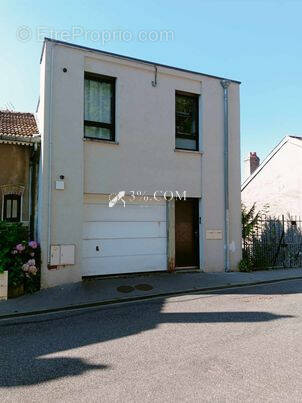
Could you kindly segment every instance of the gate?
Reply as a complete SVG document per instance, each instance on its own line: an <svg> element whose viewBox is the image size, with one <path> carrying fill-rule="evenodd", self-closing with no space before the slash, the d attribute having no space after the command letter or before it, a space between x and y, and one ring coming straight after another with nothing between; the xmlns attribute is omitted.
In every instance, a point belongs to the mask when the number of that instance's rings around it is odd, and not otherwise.
<svg viewBox="0 0 302 403"><path fill-rule="evenodd" d="M286 218L282 216L278 218L274 217L267 217L265 216L259 219L256 227L252 235L243 242L243 254L249 257L255 268L282 267L287 268L302 267L302 221L300 217L290 217Z"/></svg>

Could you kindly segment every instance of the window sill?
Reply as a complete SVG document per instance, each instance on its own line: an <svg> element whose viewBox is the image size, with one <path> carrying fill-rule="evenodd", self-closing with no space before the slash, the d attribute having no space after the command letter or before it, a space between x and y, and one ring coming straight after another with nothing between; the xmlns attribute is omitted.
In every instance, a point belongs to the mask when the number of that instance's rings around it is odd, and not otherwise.
<svg viewBox="0 0 302 403"><path fill-rule="evenodd" d="M203 153L202 151L192 150L181 149L175 148L174 151L175 152L187 153L192 154L202 155Z"/></svg>
<svg viewBox="0 0 302 403"><path fill-rule="evenodd" d="M108 144L115 145L119 145L119 142L118 141L104 140L106 139L91 138L85 137L84 136L83 141L87 142L85 141L92 142L98 142Z"/></svg>

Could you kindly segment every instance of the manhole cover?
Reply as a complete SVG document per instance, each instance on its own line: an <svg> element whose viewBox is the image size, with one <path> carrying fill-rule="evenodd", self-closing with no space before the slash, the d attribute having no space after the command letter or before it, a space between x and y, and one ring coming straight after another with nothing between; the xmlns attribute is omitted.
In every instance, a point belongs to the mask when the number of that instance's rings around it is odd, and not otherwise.
<svg viewBox="0 0 302 403"><path fill-rule="evenodd" d="M152 286L148 284L137 284L139 285L135 285L135 288L138 290L145 291L149 291L153 289L153 286Z"/></svg>
<svg viewBox="0 0 302 403"><path fill-rule="evenodd" d="M134 287L126 285L125 286L121 286L117 287L117 289L119 292L128 293L134 290Z"/></svg>

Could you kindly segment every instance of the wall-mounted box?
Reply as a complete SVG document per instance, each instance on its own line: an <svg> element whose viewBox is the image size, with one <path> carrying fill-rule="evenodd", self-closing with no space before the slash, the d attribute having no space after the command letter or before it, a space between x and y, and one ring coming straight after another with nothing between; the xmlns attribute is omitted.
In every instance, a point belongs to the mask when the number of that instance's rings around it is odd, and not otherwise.
<svg viewBox="0 0 302 403"><path fill-rule="evenodd" d="M50 264L51 266L55 266L60 265L60 246L58 245L51 245L51 249Z"/></svg>
<svg viewBox="0 0 302 403"><path fill-rule="evenodd" d="M65 186L64 181L60 180L59 180L55 182L55 189L58 190L64 190Z"/></svg>
<svg viewBox="0 0 302 403"><path fill-rule="evenodd" d="M222 230L206 230L206 239L209 240L221 240L223 239Z"/></svg>
<svg viewBox="0 0 302 403"><path fill-rule="evenodd" d="M61 265L74 265L75 263L75 245L61 245L60 262Z"/></svg>
<svg viewBox="0 0 302 403"><path fill-rule="evenodd" d="M75 263L75 245L51 245L51 247L50 266L74 265Z"/></svg>

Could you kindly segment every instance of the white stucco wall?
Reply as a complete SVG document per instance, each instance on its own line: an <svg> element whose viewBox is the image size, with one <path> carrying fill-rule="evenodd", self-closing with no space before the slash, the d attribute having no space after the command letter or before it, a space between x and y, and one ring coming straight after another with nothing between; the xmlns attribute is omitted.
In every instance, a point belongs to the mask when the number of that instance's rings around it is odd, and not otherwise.
<svg viewBox="0 0 302 403"><path fill-rule="evenodd" d="M277 216L285 215L302 216L302 141L297 139L288 138L282 146L262 168L255 172L255 175L249 183L243 184L242 197L242 202L249 206L256 202L257 210L264 209L265 205L268 205L268 215Z"/></svg>
<svg viewBox="0 0 302 403"><path fill-rule="evenodd" d="M150 83L154 78L154 67L150 65L83 50L47 41L42 59L46 61L46 73L40 94L43 98L44 129L42 173L44 180L42 200L41 241L43 252L43 269L42 278L44 287L81 279L81 256L84 194L107 194L121 190L143 191L151 195L157 190L187 191L187 197L201 197L201 264L204 271L224 271L224 240L205 240L205 229L224 229L223 148L223 91L219 79L175 70L162 67L158 67L158 86L154 88ZM117 77L116 92L116 144L83 140L84 100L84 71L92 72ZM230 241L232 245L231 257L232 269L236 268L241 255L240 192L240 181L239 84L232 82L229 88L229 94L230 214ZM200 153L175 151L175 90L180 90L200 94ZM51 186L50 243L55 244L76 244L76 264L59 270L47 270L46 252L48 239L48 192L46 179L49 174L49 157L51 153ZM65 191L54 190L54 184L61 174L65 176ZM63 67L67 68L67 73L62 72Z"/></svg>

